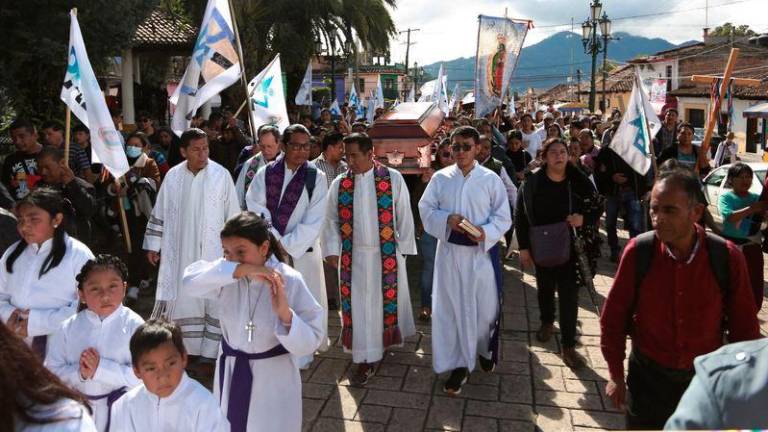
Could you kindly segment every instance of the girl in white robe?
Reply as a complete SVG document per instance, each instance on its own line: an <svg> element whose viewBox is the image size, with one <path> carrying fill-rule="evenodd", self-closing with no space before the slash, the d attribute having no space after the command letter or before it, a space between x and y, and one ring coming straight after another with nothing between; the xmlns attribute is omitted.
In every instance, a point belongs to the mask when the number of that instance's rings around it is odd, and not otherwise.
<svg viewBox="0 0 768 432"><path fill-rule="evenodd" d="M222 345L214 379L214 392L220 399L222 409L231 423L232 431L300 431L302 424L302 402L299 357L310 355L317 349L325 335L323 325L324 311L308 290L300 274L289 266L277 260L279 244L269 232L269 227L265 220L251 212L244 212L227 221L221 234L225 258L211 262L199 261L186 268L182 288L191 295L219 299L221 308Z"/></svg>
<svg viewBox="0 0 768 432"><path fill-rule="evenodd" d="M49 188L38 188L17 203L18 227L22 239L10 246L0 258L0 319L13 332L24 339L39 354L41 359L45 357L48 336L58 331L65 320L76 313L77 303L77 276L86 262L94 257L87 246L66 234L62 226L64 206L61 194Z"/></svg>
<svg viewBox="0 0 768 432"><path fill-rule="evenodd" d="M111 405L129 389L141 384L132 369L129 341L134 332L144 321L140 316L122 304L126 289L127 268L119 258L108 255L100 255L94 260L88 261L78 277L78 293L81 300L87 307L64 322L62 329L51 338L46 359L46 366L66 383L88 397L93 411L94 420L99 431L109 431Z"/></svg>

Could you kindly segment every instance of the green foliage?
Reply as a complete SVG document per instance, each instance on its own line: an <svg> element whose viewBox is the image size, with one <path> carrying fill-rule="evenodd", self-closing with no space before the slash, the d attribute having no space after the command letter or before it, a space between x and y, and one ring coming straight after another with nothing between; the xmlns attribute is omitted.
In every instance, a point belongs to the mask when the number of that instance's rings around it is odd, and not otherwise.
<svg viewBox="0 0 768 432"><path fill-rule="evenodd" d="M63 119L65 106L59 99L59 95L66 68L70 25L69 12L72 7L78 7L78 18L90 61L97 75L103 72L108 65L110 57L119 56L122 49L127 47L136 28L157 5L160 0L24 0L7 2L0 9L0 26L3 30L3 42L0 46L0 85L16 114L37 120L52 118ZM9 107L4 105L0 110L0 117L4 116Z"/></svg>
<svg viewBox="0 0 768 432"><path fill-rule="evenodd" d="M748 25L734 25L729 22L727 22L722 25L717 27L712 31L710 33L711 36L720 37L726 37L732 35L736 37L751 36L755 36L757 33L750 29Z"/></svg>
<svg viewBox="0 0 768 432"><path fill-rule="evenodd" d="M322 100L331 101L331 89L328 87L321 87L317 88L312 88L312 95L313 101L324 101Z"/></svg>

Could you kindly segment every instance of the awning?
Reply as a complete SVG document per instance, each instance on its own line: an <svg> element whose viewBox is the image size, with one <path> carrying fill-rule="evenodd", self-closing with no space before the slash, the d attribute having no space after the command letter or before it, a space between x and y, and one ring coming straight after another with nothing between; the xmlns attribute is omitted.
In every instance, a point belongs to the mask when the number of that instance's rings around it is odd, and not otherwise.
<svg viewBox="0 0 768 432"><path fill-rule="evenodd" d="M743 117L748 118L768 118L768 103L762 103L751 107L743 111Z"/></svg>

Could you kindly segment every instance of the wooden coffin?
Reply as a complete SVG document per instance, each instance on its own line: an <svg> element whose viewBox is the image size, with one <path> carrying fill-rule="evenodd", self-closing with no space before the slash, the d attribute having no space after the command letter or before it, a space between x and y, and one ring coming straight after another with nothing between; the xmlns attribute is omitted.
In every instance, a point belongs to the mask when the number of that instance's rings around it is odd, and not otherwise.
<svg viewBox="0 0 768 432"><path fill-rule="evenodd" d="M433 102L407 102L398 105L375 121L368 133L374 143L374 154L378 161L398 170L404 174L420 174L431 166L432 159L432 144L445 114Z"/></svg>

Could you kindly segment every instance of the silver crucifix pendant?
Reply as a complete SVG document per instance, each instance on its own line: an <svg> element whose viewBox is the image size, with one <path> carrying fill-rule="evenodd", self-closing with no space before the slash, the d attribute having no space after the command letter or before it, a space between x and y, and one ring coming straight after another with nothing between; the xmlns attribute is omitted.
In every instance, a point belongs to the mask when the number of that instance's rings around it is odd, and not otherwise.
<svg viewBox="0 0 768 432"><path fill-rule="evenodd" d="M245 327L245 329L247 332L247 339L249 343L252 342L253 331L255 328L255 326L251 320L249 320L249 321Z"/></svg>

